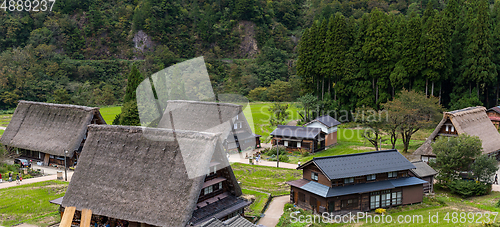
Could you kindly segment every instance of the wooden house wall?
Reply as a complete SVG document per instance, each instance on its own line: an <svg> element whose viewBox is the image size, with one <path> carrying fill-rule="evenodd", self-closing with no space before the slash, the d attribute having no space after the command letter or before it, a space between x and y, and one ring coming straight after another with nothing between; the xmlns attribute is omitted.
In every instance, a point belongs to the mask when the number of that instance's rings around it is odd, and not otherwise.
<svg viewBox="0 0 500 227"><path fill-rule="evenodd" d="M336 131L334 132L333 132L329 134L325 137L325 146L329 146L333 145L337 143L337 131Z"/></svg>
<svg viewBox="0 0 500 227"><path fill-rule="evenodd" d="M412 185L414 186L403 187L402 190L402 204L404 205L422 202L423 198L423 185Z"/></svg>
<svg viewBox="0 0 500 227"><path fill-rule="evenodd" d="M312 172L318 173L318 180L317 182L323 185L330 187L332 187L331 181L314 165L312 164L310 165L309 165L303 169L303 178L309 180L313 181L312 178Z"/></svg>
<svg viewBox="0 0 500 227"><path fill-rule="evenodd" d="M367 180L367 175L360 176L354 177L354 182L352 183L345 184L344 182L344 178L340 179L336 179L332 180L332 186L342 186L356 184L370 182L374 182L386 180L390 179L394 179L402 177L407 177L410 171L409 170L406 170L402 171L398 171L397 177L391 178L388 177L388 172L380 173L376 174L376 179L374 180Z"/></svg>

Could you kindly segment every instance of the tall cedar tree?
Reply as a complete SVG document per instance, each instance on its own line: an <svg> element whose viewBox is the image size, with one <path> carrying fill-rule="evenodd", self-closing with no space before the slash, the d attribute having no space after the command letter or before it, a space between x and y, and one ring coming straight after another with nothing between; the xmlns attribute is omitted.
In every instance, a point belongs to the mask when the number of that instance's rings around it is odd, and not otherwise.
<svg viewBox="0 0 500 227"><path fill-rule="evenodd" d="M492 61L492 57L493 51L491 45L491 23L488 8L487 0L474 0L476 1L470 5L475 8L469 11L476 13L474 15L470 14L472 19L469 23L467 37L467 43L463 75L468 81L470 85L476 85L478 94L479 95L481 89L485 86L492 83L496 84L496 79L497 73L496 68Z"/></svg>
<svg viewBox="0 0 500 227"><path fill-rule="evenodd" d="M325 52L328 54L325 60L328 65L326 72L325 71L326 75L329 75L328 81L329 87L332 83L337 84L344 74L344 59L349 47L350 34L348 31L346 18L340 13L336 13L334 18L333 14L330 18L328 26L327 37L325 48ZM337 101L337 92L335 88L334 91L333 99ZM327 90L330 92L330 89Z"/></svg>
<svg viewBox="0 0 500 227"><path fill-rule="evenodd" d="M391 63L392 59L391 50L393 43L391 39L390 28L388 21L387 15L376 8L370 13L370 21L366 33L365 41L362 50L366 57L368 70L368 74L372 82L375 100L375 105L378 106L378 104L387 100L387 97L382 98L381 95L387 89L389 80L389 76L394 64Z"/></svg>
<svg viewBox="0 0 500 227"><path fill-rule="evenodd" d="M138 70L134 64L128 77L126 91L124 98L124 103L121 109L121 113L114 118L113 125L122 125L141 126L140 122L137 104L136 90L139 85L144 79L144 78Z"/></svg>

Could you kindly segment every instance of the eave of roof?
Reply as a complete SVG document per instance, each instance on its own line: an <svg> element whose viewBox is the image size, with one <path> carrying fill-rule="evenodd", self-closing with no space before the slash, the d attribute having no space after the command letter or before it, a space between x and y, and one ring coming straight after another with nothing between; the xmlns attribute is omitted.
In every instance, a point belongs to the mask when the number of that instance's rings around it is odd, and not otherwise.
<svg viewBox="0 0 500 227"><path fill-rule="evenodd" d="M333 187L329 187L314 181L310 181L306 184L298 188L304 190L322 197L327 198L345 195L353 194L357 194L383 190L392 189L399 187L403 187L422 184L426 183L426 181L419 179L415 177L409 177L405 178L401 178L367 183L363 183L344 186Z"/></svg>

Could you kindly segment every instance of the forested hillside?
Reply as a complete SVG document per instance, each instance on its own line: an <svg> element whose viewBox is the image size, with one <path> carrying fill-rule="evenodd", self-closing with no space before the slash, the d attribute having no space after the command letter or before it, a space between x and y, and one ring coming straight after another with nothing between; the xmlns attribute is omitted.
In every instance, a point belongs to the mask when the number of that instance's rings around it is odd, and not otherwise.
<svg viewBox="0 0 500 227"><path fill-rule="evenodd" d="M385 0L207 0L67 0L56 2L52 12L0 11L0 108L12 108L18 99L87 105L121 104L127 79L132 64L136 64L141 74L145 77L177 62L200 56L205 57L215 93L236 93L244 95L254 101L292 101L315 88L323 93L329 91L343 109L359 105L374 105L391 98L391 91L410 87L402 76L398 85L389 84L386 73L393 74L409 63L397 62L402 51L396 49L368 56L369 48L365 43L365 39L378 44L377 31L371 31L373 38L368 36L372 18L378 18L380 28L390 24L383 32L393 34L421 34L418 29L403 33L397 26L405 27L406 21L415 20L424 25L422 21L424 17L435 23L448 8L442 1L432 3L434 9L430 13L424 10L429 1L401 0L393 1ZM304 31L308 40L314 30L325 32L333 27L327 24L335 14L342 14L349 32L345 33L348 37L344 46L333 46L321 55L327 56L338 48L347 48L346 57L341 66L332 69L301 71L298 45ZM452 74L446 72L439 80L431 79L435 87L434 95L451 93L440 82ZM465 22L467 15L474 15L458 3L455 14ZM430 66L425 65L414 72L406 68L402 71L414 78ZM480 89L480 95L495 94L493 90L474 83L471 87ZM421 89L421 82L411 80L411 88ZM468 29L462 26L457 32L460 40ZM326 86L318 86L317 77L328 78L325 82ZM395 41L385 40L382 45L392 46ZM388 64L381 64L377 58L382 58ZM303 58L318 59L314 54ZM372 74L379 79L375 84L372 79ZM318 65L328 59L310 63ZM378 88L380 95L371 95ZM360 64L360 57L368 58ZM464 47L453 50L466 51Z"/></svg>
<svg viewBox="0 0 500 227"><path fill-rule="evenodd" d="M401 89L421 91L429 96L439 97L440 102L450 109L456 109L476 105L484 105L488 107L498 104L499 91L500 49L500 1L492 4L486 0L449 0L445 3L429 2L423 12L417 9L409 8L406 15L392 13L388 14L377 9L359 19L348 18L339 13L329 18L315 21L310 28L306 29L301 40L297 65L297 71L307 92L314 93L319 99L330 98L343 109L351 110L357 107L366 106L380 108L380 104L392 99Z"/></svg>

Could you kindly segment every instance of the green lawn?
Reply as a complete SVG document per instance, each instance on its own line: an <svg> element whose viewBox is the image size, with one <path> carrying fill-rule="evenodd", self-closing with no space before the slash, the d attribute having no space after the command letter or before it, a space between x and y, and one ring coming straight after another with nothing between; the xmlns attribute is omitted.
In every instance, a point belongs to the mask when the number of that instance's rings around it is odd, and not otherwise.
<svg viewBox="0 0 500 227"><path fill-rule="evenodd" d="M311 211L305 211L301 209L293 208L284 209L285 213L283 214L277 227L301 227L312 226L316 227L337 226L395 226L485 226L497 226L500 222L500 217L497 216L493 225L483 225L483 221L495 219L495 215L491 212L499 212L500 210L493 205L500 199L500 192L492 192L490 195L474 197L465 200L457 197L447 192L438 191L435 196L426 196L421 204L408 205L387 209L387 213L384 217L384 223L379 219L381 216L374 218L376 216L375 212L368 212L371 218L367 219L361 219L356 222L340 224L319 223L321 222L316 220L316 224L304 223L299 223L291 217L291 212L298 211L303 215L311 215Z"/></svg>
<svg viewBox="0 0 500 227"><path fill-rule="evenodd" d="M269 136L269 134L276 128L269 125L269 121L272 115L269 111L269 109L273 103L271 102L258 102L256 103L250 103L250 106L252 114L252 118L246 113L245 115L247 119L253 119L253 125L255 126L254 133L262 136L261 140L264 142ZM289 105L287 112L289 113L289 117L288 121L295 120L299 119L300 117L297 112L298 110L296 103L288 103ZM250 125L252 123L249 121Z"/></svg>
<svg viewBox="0 0 500 227"><path fill-rule="evenodd" d="M110 106L108 107L102 107L100 108L100 112L107 124L111 125L113 121L115 118L115 116L121 113L121 106Z"/></svg>
<svg viewBox="0 0 500 227"><path fill-rule="evenodd" d="M241 187L246 189L262 191L263 192L269 193L274 196L289 194L290 190L290 186L286 184L286 182L302 178L302 171L291 169L287 169L272 167L235 163L231 165L238 181L241 182Z"/></svg>
<svg viewBox="0 0 500 227"><path fill-rule="evenodd" d="M247 212L246 215L255 216L260 216L262 213L265 206L268 201L270 195L266 193L256 191L242 188L243 196L249 198L250 197L255 200L253 202L249 207L250 211L251 212Z"/></svg>
<svg viewBox="0 0 500 227"><path fill-rule="evenodd" d="M15 225L23 222L40 226L46 226L60 221L60 215L58 211L59 207L56 205L48 203L51 200L64 196L68 183L59 181L47 181L13 187L4 189L0 189L0 225L7 226Z"/></svg>

